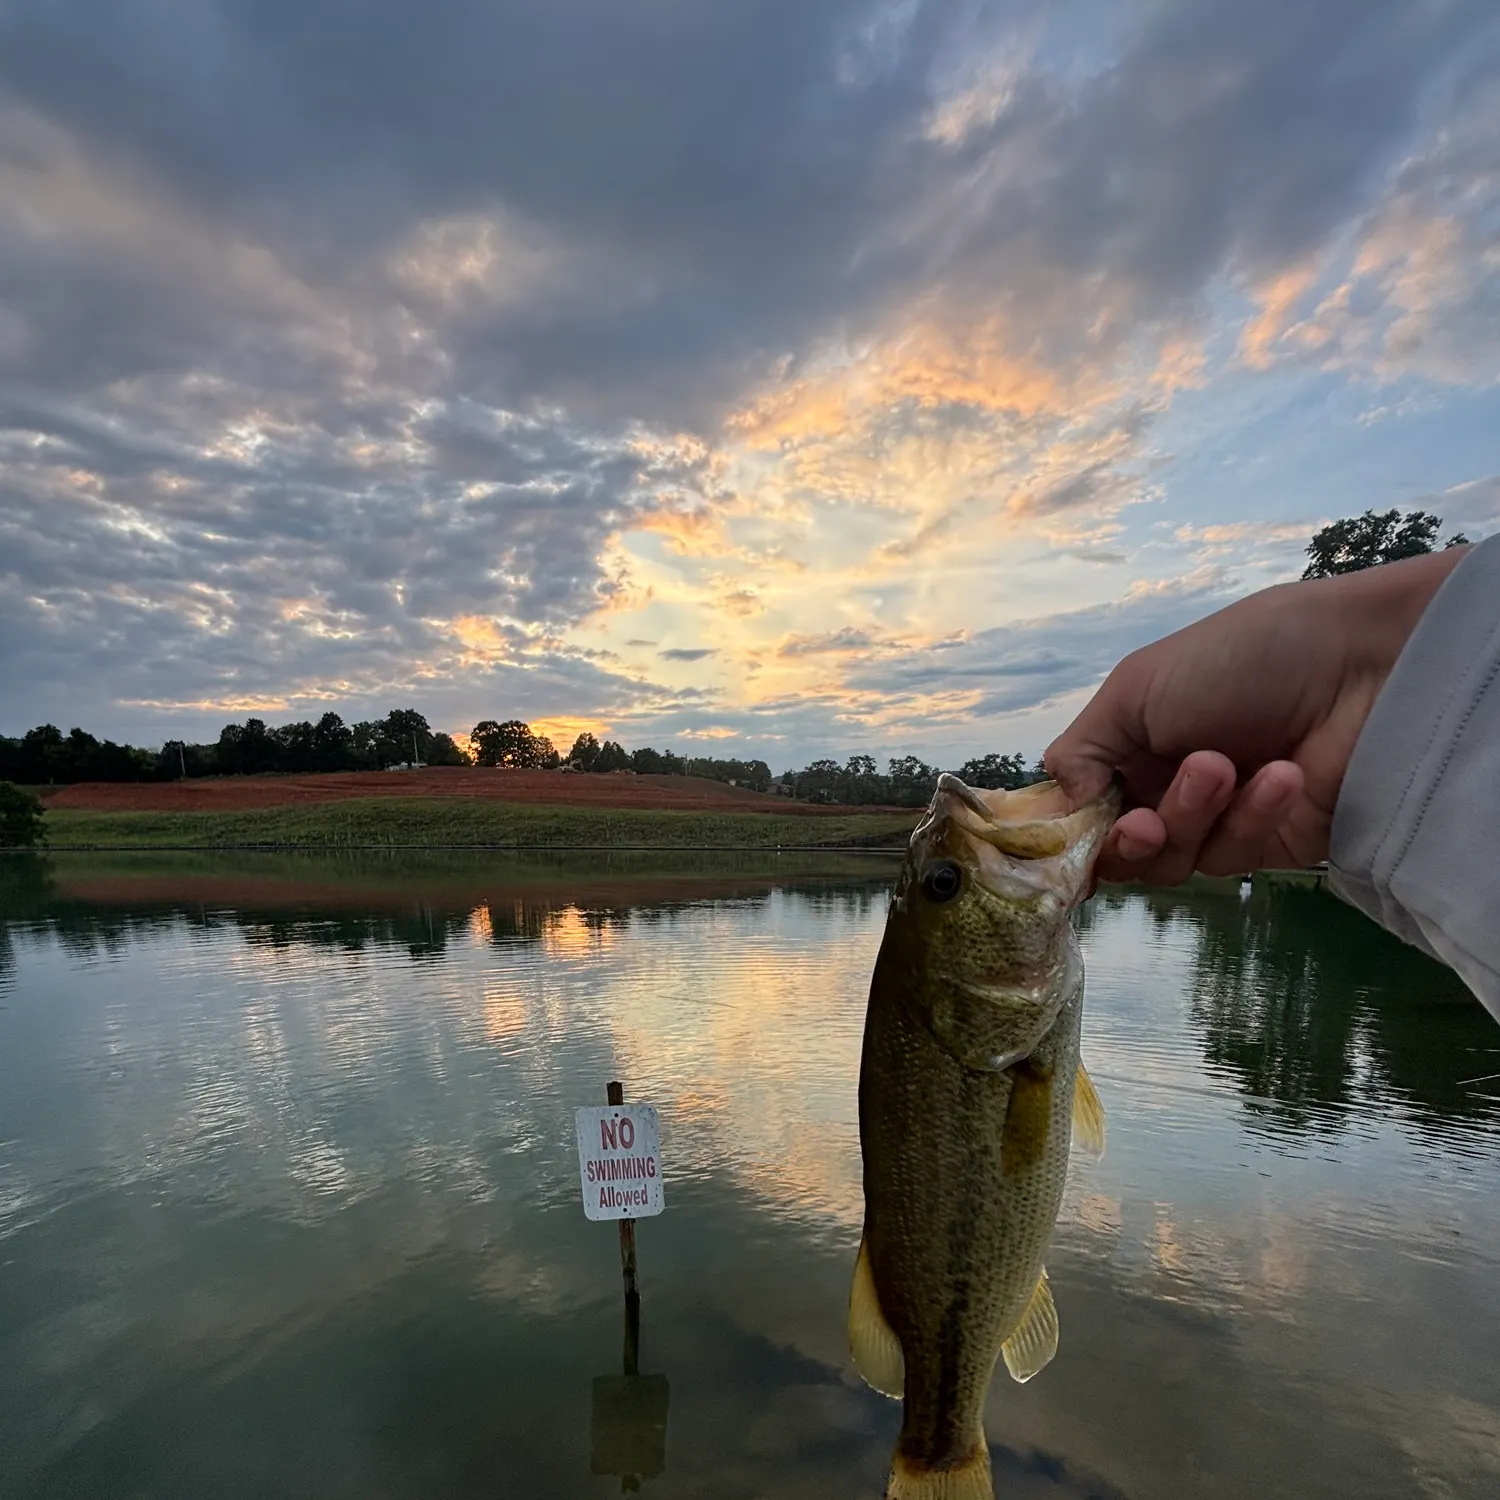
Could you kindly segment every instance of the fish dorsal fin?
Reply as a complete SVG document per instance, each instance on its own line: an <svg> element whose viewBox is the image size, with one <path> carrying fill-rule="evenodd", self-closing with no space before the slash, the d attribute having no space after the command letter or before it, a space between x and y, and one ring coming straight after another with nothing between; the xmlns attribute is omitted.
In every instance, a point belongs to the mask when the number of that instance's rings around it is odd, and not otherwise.
<svg viewBox="0 0 1500 1500"><path fill-rule="evenodd" d="M898 1400L904 1392L904 1355L898 1338L889 1325L880 1306L866 1245L862 1237L856 1265L849 1304L848 1331L851 1352L860 1375L873 1389Z"/></svg>
<svg viewBox="0 0 1500 1500"><path fill-rule="evenodd" d="M1077 1067L1072 1108L1072 1141L1080 1149L1097 1160L1103 1157L1106 1143L1106 1119L1104 1110L1093 1084L1080 1060Z"/></svg>
<svg viewBox="0 0 1500 1500"><path fill-rule="evenodd" d="M1046 1273L1043 1269L1029 1303L1018 1325L1002 1346L1007 1370L1016 1381L1024 1383L1041 1371L1051 1360L1057 1351L1059 1336L1059 1324Z"/></svg>

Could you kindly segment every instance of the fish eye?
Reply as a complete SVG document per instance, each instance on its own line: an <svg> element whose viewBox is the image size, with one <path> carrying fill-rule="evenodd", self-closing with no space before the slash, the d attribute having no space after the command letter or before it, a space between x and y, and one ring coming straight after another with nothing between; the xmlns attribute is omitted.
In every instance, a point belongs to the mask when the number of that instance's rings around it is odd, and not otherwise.
<svg viewBox="0 0 1500 1500"><path fill-rule="evenodd" d="M961 867L950 861L943 861L932 866L921 878L921 887L924 894L930 901L940 904L948 902L959 894L963 881Z"/></svg>

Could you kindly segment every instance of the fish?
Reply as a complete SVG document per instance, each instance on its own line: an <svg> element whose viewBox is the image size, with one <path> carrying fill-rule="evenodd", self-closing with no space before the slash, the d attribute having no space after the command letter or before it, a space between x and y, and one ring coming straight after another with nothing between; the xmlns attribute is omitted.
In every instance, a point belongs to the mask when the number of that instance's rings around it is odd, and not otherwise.
<svg viewBox="0 0 1500 1500"><path fill-rule="evenodd" d="M1084 964L1070 913L1092 893L1095 860L1123 804L1118 779L1100 798L1074 811L1060 786L1048 780L1016 790L982 790L944 773L910 843L894 890L870 986L857 1091L865 1215L849 1303L848 1338L857 1369L870 1387L902 1401L902 1422L887 1482L886 1500L993 1500L983 1409L999 1360L1017 1382L1030 1381L1058 1349L1059 1325L1045 1267L1073 1145L1102 1156L1107 1131L1102 1106L1080 1059Z"/></svg>

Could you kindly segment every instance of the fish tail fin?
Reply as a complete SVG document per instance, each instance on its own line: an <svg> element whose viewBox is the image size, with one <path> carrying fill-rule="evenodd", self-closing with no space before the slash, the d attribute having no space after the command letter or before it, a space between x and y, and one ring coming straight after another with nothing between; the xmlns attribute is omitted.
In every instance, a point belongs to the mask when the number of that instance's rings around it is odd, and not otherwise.
<svg viewBox="0 0 1500 1500"><path fill-rule="evenodd" d="M886 1492L886 1500L995 1500L988 1447L982 1428L976 1431L972 1453L958 1464L939 1468L927 1467L909 1460L898 1450L893 1463Z"/></svg>

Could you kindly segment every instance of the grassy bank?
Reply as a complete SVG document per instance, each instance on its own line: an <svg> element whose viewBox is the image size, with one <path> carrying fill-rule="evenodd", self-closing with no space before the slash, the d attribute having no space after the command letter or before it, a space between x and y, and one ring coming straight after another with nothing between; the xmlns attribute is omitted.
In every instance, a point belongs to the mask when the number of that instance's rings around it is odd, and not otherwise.
<svg viewBox="0 0 1500 1500"><path fill-rule="evenodd" d="M558 805L385 797L233 812L91 812L56 809L45 814L45 833L52 848L221 848L250 846L333 849L354 847L447 846L758 848L825 846L901 846L915 823L918 814L856 814L832 816L609 810Z"/></svg>

